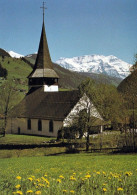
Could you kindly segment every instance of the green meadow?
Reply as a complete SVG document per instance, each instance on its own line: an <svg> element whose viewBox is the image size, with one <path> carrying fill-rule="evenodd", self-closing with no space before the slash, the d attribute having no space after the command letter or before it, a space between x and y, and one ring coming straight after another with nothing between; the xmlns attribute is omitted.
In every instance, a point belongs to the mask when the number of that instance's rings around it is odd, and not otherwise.
<svg viewBox="0 0 137 195"><path fill-rule="evenodd" d="M137 156L133 154L127 155L113 155L89 153L82 153L78 154L68 154L48 156L38 157L30 157L10 158L0 159L0 183L1 195L14 194L37 194L48 195L73 194L81 195L102 194L115 194L113 195L122 194L137 194Z"/></svg>

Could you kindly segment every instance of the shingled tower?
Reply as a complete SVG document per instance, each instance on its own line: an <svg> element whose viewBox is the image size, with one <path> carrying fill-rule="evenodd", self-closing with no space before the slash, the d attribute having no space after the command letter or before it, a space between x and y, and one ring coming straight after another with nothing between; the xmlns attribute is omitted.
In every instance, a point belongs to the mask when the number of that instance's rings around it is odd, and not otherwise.
<svg viewBox="0 0 137 195"><path fill-rule="evenodd" d="M44 91L47 92L53 92L58 91L58 81L59 77L55 71L54 71L53 67L53 63L52 63L49 51L46 35L45 29L44 18L44 12L45 8L44 3L43 1L43 22L41 35L38 52L35 64L33 70L29 76L28 75L29 83L29 89L33 87L45 86L44 87Z"/></svg>

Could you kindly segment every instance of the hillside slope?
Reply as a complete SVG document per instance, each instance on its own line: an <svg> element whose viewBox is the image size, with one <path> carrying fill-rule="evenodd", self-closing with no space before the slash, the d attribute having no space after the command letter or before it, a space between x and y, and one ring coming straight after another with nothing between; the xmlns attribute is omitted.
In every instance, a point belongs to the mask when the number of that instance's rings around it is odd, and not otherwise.
<svg viewBox="0 0 137 195"><path fill-rule="evenodd" d="M0 56L9 57L10 57L9 53L8 52L1 48L0 49Z"/></svg>
<svg viewBox="0 0 137 195"><path fill-rule="evenodd" d="M133 72L121 82L117 88L119 92L120 92L126 95L127 94L136 94L137 96L137 70L136 70Z"/></svg>

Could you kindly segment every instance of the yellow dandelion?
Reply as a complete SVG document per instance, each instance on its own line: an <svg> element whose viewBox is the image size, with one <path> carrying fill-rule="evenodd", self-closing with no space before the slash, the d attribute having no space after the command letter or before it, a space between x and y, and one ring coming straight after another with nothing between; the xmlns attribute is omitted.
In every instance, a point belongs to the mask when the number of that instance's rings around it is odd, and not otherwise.
<svg viewBox="0 0 137 195"><path fill-rule="evenodd" d="M67 193L67 190L62 190L63 193Z"/></svg>
<svg viewBox="0 0 137 195"><path fill-rule="evenodd" d="M57 179L57 182L60 183L61 183L61 179Z"/></svg>
<svg viewBox="0 0 137 195"><path fill-rule="evenodd" d="M73 176L71 176L70 179L72 181L76 181L76 178Z"/></svg>
<svg viewBox="0 0 137 195"><path fill-rule="evenodd" d="M105 188L103 188L103 192L107 192L107 189Z"/></svg>
<svg viewBox="0 0 137 195"><path fill-rule="evenodd" d="M36 195L40 195L41 193L41 191L36 191L35 193Z"/></svg>
<svg viewBox="0 0 137 195"><path fill-rule="evenodd" d="M92 176L88 174L84 177L86 178L90 178Z"/></svg>
<svg viewBox="0 0 137 195"><path fill-rule="evenodd" d="M127 176L131 176L132 174L132 172L128 171L130 172L125 172L126 177Z"/></svg>
<svg viewBox="0 0 137 195"><path fill-rule="evenodd" d="M104 186L108 185L104 183L103 186Z"/></svg>
<svg viewBox="0 0 137 195"><path fill-rule="evenodd" d="M21 180L21 176L17 176L16 179Z"/></svg>
<svg viewBox="0 0 137 195"><path fill-rule="evenodd" d="M16 194L22 195L23 194L22 191L16 191Z"/></svg>
<svg viewBox="0 0 137 195"><path fill-rule="evenodd" d="M29 181L33 181L33 178L31 177L28 178Z"/></svg>
<svg viewBox="0 0 137 195"><path fill-rule="evenodd" d="M100 175L100 174L99 170L98 172L95 173L99 175Z"/></svg>
<svg viewBox="0 0 137 195"><path fill-rule="evenodd" d="M43 187L45 187L45 185L41 183L39 183L38 186Z"/></svg>
<svg viewBox="0 0 137 195"><path fill-rule="evenodd" d="M18 189L22 186L19 184L14 187L17 189Z"/></svg>
<svg viewBox="0 0 137 195"><path fill-rule="evenodd" d="M38 179L36 179L37 182L41 182L40 181L39 177Z"/></svg>
<svg viewBox="0 0 137 195"><path fill-rule="evenodd" d="M76 192L74 190L70 190L70 193L73 194Z"/></svg>
<svg viewBox="0 0 137 195"><path fill-rule="evenodd" d="M28 195L29 193L33 193L33 191L31 190L27 190Z"/></svg>
<svg viewBox="0 0 137 195"><path fill-rule="evenodd" d="M117 191L123 191L123 188L119 187L118 189L117 187Z"/></svg>
<svg viewBox="0 0 137 195"><path fill-rule="evenodd" d="M59 178L64 179L65 179L63 175L60 175Z"/></svg>

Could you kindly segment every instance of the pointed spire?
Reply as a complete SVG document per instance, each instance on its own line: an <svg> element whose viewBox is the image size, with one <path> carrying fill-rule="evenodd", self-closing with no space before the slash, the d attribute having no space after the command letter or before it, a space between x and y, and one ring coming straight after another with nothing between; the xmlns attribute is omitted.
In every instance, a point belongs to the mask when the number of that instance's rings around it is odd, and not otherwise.
<svg viewBox="0 0 137 195"><path fill-rule="evenodd" d="M46 68L50 69L53 69L53 67L49 51L47 40L46 36L45 27L44 21L43 19L43 23L41 35L39 46L38 52L35 64L34 69L48 69Z"/></svg>

